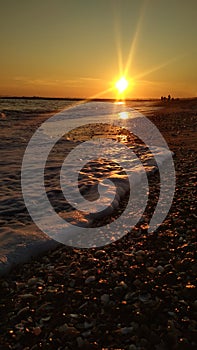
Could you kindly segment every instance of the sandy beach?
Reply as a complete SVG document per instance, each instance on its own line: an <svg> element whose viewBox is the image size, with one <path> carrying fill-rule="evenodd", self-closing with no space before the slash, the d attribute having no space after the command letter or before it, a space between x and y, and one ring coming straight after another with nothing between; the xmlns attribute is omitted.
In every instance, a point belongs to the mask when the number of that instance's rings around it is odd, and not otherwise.
<svg viewBox="0 0 197 350"><path fill-rule="evenodd" d="M157 126L174 155L176 175L176 190L172 206L164 222L154 233L147 233L148 223L155 207L155 201L159 193L159 173L154 173L149 177L150 196L144 219L130 233L114 243L103 248L75 249L58 244L56 248L26 263L14 268L0 281L1 307L1 349L24 349L28 350L45 349L86 349L173 350L196 349L197 343L197 313L196 280L197 264L195 259L196 245L196 161L197 139L197 99L153 103L160 108L147 113L147 117ZM47 118L46 114L40 114L38 118L18 122L17 115L10 125L9 113L1 118L1 136L5 139L6 129L10 132L9 151L5 160L5 144L0 150L3 167L3 200L1 204L5 211L2 215L1 226L7 239L7 231L17 230L23 246L23 237L26 245L27 232L31 233L30 245L35 232L42 240L46 238L46 250L53 246L45 235L38 231L29 218L23 202L19 182L22 157L26 143L36 129ZM8 201L7 193L15 191L15 203ZM12 175L9 179L5 175L8 168ZM123 209L127 200L126 196L121 203ZM115 137L126 136L113 131ZM21 126L25 132L21 137ZM6 247L3 254L6 260ZM21 248L19 243L19 255ZM6 264L2 257L2 263Z"/></svg>

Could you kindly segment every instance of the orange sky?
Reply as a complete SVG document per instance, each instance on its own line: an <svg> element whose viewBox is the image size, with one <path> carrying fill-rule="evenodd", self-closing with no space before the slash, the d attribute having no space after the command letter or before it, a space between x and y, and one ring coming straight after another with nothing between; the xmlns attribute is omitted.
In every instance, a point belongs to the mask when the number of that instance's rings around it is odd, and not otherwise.
<svg viewBox="0 0 197 350"><path fill-rule="evenodd" d="M125 97L132 98L152 98L170 94L175 97L190 97L197 96L197 47L196 43L197 23L196 19L197 7L197 0L149 0L145 1L135 0L65 0L44 0L24 1L0 0L1 9L0 18L1 56L0 95L68 97L116 97L115 82L123 73L131 83Z"/></svg>

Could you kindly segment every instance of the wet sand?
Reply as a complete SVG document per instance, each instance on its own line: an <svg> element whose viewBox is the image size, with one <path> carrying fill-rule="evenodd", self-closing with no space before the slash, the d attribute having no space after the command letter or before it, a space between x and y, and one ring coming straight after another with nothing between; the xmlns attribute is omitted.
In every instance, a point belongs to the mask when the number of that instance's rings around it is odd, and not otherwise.
<svg viewBox="0 0 197 350"><path fill-rule="evenodd" d="M196 245L196 161L197 139L197 101L173 101L175 102L162 104L164 108L149 115L150 120L154 122L166 140L174 156L176 175L176 190L173 204L167 217L157 231L151 234L147 234L148 220L152 214L159 192L159 174L154 174L150 179L151 192L144 222L140 222L132 232L118 241L101 249L78 250L62 246L11 271L9 275L1 280L1 314L3 322L1 326L1 341L3 349L97 349L141 349L172 350L197 349L197 320L196 280L197 264L195 259ZM17 177L20 162L20 149L17 149L15 162L9 163ZM17 139L15 135L12 146L17 146ZM14 134L17 135L17 122Z"/></svg>

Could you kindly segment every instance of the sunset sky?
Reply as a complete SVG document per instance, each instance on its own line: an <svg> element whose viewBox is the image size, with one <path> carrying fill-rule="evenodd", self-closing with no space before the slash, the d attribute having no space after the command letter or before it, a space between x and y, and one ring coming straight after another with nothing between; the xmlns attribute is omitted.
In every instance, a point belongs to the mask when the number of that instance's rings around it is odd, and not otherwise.
<svg viewBox="0 0 197 350"><path fill-rule="evenodd" d="M126 94L127 98L152 98L170 94L175 97L190 97L197 96L197 22L196 18L197 10L197 0L191 0L85 0L0 0L0 61L1 65L0 84L0 95L68 97L116 97L115 81L124 74L130 83Z"/></svg>

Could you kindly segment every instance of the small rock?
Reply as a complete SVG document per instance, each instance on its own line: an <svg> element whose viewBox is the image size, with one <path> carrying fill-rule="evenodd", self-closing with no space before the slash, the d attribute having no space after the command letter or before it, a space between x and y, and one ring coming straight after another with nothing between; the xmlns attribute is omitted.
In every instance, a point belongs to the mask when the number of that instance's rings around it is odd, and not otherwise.
<svg viewBox="0 0 197 350"><path fill-rule="evenodd" d="M85 338L90 336L91 334L91 330L89 330L84 332L81 334L84 338Z"/></svg>
<svg viewBox="0 0 197 350"><path fill-rule="evenodd" d="M129 334L133 332L133 327L124 327L120 329L120 333L124 335Z"/></svg>
<svg viewBox="0 0 197 350"><path fill-rule="evenodd" d="M142 256L140 255L145 256L145 252L142 250L138 250L140 251L136 251L135 254L137 256Z"/></svg>
<svg viewBox="0 0 197 350"><path fill-rule="evenodd" d="M84 323L84 328L87 329L92 328L93 327L93 323L91 321L90 323L86 321Z"/></svg>
<svg viewBox="0 0 197 350"><path fill-rule="evenodd" d="M70 314L70 317L74 319L76 319L80 316L77 314Z"/></svg>
<svg viewBox="0 0 197 350"><path fill-rule="evenodd" d="M127 301L132 300L134 297L136 293L134 292L129 292L125 295L124 299Z"/></svg>
<svg viewBox="0 0 197 350"><path fill-rule="evenodd" d="M123 281L122 281L117 285L125 289L129 288L128 287L127 284Z"/></svg>
<svg viewBox="0 0 197 350"><path fill-rule="evenodd" d="M139 295L139 300L144 303L145 303L150 300L151 296L150 293L144 293Z"/></svg>
<svg viewBox="0 0 197 350"><path fill-rule="evenodd" d="M38 336L38 334L39 336L41 332L41 328L39 327L34 327L33 330L34 335Z"/></svg>
<svg viewBox="0 0 197 350"><path fill-rule="evenodd" d="M72 279L69 284L69 285L72 289L75 285L75 281L76 280Z"/></svg>
<svg viewBox="0 0 197 350"><path fill-rule="evenodd" d="M96 279L96 277L94 276L90 276L86 278L85 283L86 284L88 284L95 281Z"/></svg>
<svg viewBox="0 0 197 350"><path fill-rule="evenodd" d="M137 280L134 280L133 284L137 287L139 287L142 283L139 279L135 279Z"/></svg>
<svg viewBox="0 0 197 350"><path fill-rule="evenodd" d="M65 322L65 324L61 325L58 329L59 332L66 332L68 328L68 326Z"/></svg>
<svg viewBox="0 0 197 350"><path fill-rule="evenodd" d="M129 348L127 349L132 350L137 350L137 347L133 344L129 345Z"/></svg>
<svg viewBox="0 0 197 350"><path fill-rule="evenodd" d="M101 301L103 304L107 304L108 303L110 298L109 294L103 294L101 297Z"/></svg>
<svg viewBox="0 0 197 350"><path fill-rule="evenodd" d="M68 335L75 335L79 334L79 332L75 327L69 326L65 323L66 324L61 325L58 329L58 330L60 333L64 333Z"/></svg>
<svg viewBox="0 0 197 350"><path fill-rule="evenodd" d="M48 322L51 318L51 316L47 316L49 317L45 317L41 318L41 322L43 323L44 322Z"/></svg>
<svg viewBox="0 0 197 350"><path fill-rule="evenodd" d="M135 252L135 258L137 262L143 262L145 258L145 252L142 250L138 250L140 251Z"/></svg>
<svg viewBox="0 0 197 350"><path fill-rule="evenodd" d="M6 288L10 287L9 286L9 284L5 281L4 280L1 284L1 287Z"/></svg>
<svg viewBox="0 0 197 350"><path fill-rule="evenodd" d="M166 264L164 267L164 268L166 271L170 271L172 269L172 265L170 264Z"/></svg>
<svg viewBox="0 0 197 350"><path fill-rule="evenodd" d="M158 265L156 269L159 273L163 273L165 269L164 268L162 265Z"/></svg>
<svg viewBox="0 0 197 350"><path fill-rule="evenodd" d="M35 295L34 295L30 293L28 294L19 295L20 298L23 299L31 299L36 298Z"/></svg>
<svg viewBox="0 0 197 350"><path fill-rule="evenodd" d="M76 339L78 347L80 348L84 346L84 341L81 337L77 337L77 339Z"/></svg>
<svg viewBox="0 0 197 350"><path fill-rule="evenodd" d="M30 309L28 305L27 307L25 307L19 310L17 314L17 316L24 315L24 314L29 312Z"/></svg>
<svg viewBox="0 0 197 350"><path fill-rule="evenodd" d="M117 286L114 288L114 292L116 295L120 295L120 296L124 294L124 288L121 286Z"/></svg>
<svg viewBox="0 0 197 350"><path fill-rule="evenodd" d="M31 286L37 283L39 280L40 279L34 277L29 279L28 279L27 283L30 287Z"/></svg>
<svg viewBox="0 0 197 350"><path fill-rule="evenodd" d="M147 271L153 274L156 272L156 268L154 267L147 267Z"/></svg>

